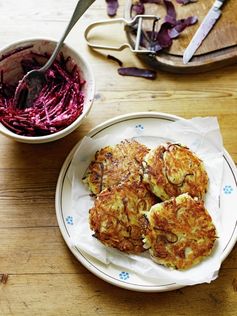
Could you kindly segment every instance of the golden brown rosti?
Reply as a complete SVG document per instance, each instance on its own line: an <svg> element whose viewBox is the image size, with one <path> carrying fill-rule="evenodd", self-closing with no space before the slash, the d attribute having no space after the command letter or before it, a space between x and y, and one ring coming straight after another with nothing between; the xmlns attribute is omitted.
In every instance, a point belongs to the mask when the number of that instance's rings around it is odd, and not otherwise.
<svg viewBox="0 0 237 316"><path fill-rule="evenodd" d="M208 176L203 163L201 159L200 159L188 148L179 144L174 144L168 143L159 146L151 151L145 156L143 164L144 172L144 176L143 178L144 182L149 184L151 191L159 197L163 201L179 195L183 193L188 193L193 197L197 197L202 200L207 190L208 182Z"/></svg>
<svg viewBox="0 0 237 316"><path fill-rule="evenodd" d="M146 213L143 222L143 228L145 247L148 248L153 260L160 264L178 269L186 269L200 262L202 259L210 254L213 248L216 238L216 230L211 218L204 206L203 201L200 201L191 197L187 194L183 194L181 195L159 204L154 205L149 212Z"/></svg>
<svg viewBox="0 0 237 316"><path fill-rule="evenodd" d="M143 239L139 220L142 215L142 213L148 211L156 202L156 198L147 188L144 183L125 183L105 189L97 195L94 206L90 210L89 219L91 228L94 232L94 236L100 240L104 244L118 249L121 251L131 253L139 253L145 250L143 247Z"/></svg>
<svg viewBox="0 0 237 316"><path fill-rule="evenodd" d="M141 166L144 156L148 153L149 149L144 145L134 140L125 140L120 143L114 146L108 146L96 152L94 160L90 164L85 176L82 181L87 184L92 193L96 195L106 188L120 183L125 181L128 182L139 182L141 178L140 173Z"/></svg>

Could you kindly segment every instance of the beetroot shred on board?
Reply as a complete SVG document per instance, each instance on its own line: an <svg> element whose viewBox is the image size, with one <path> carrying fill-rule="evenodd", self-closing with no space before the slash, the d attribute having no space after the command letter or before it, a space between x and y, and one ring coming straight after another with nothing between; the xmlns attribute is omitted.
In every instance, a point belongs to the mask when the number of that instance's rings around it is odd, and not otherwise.
<svg viewBox="0 0 237 316"><path fill-rule="evenodd" d="M118 0L106 0L107 6L107 12L108 16L112 17L116 15L119 5Z"/></svg>
<svg viewBox="0 0 237 316"><path fill-rule="evenodd" d="M184 5L191 3L197 2L197 0L176 0L176 2Z"/></svg>
<svg viewBox="0 0 237 316"><path fill-rule="evenodd" d="M159 30L155 32L154 28L145 32L148 38L143 40L141 44L145 47L152 48L155 54L166 48L168 48L172 45L173 39L177 38L183 30L187 27L192 25L196 23L198 19L194 15L183 19L177 19L176 9L173 2L168 0L133 0L132 10L133 14L137 15L138 14L146 14L145 9L145 4L148 3L159 5L164 5L166 9L166 15L162 24L161 25ZM184 0L175 0L179 3L186 4L196 1Z"/></svg>
<svg viewBox="0 0 237 316"><path fill-rule="evenodd" d="M123 76L128 76L139 77L147 79L154 80L156 77L156 72L152 70L148 69L144 69L135 67L122 67L118 69L118 73Z"/></svg>
<svg viewBox="0 0 237 316"><path fill-rule="evenodd" d="M12 85L4 81L4 69L0 74L0 122L8 129L17 134L27 136L39 136L51 134L59 131L68 126L80 116L83 110L84 96L82 89L85 82L80 76L78 67L74 64L69 72L67 64L72 63L70 57L66 58L61 54L59 59L55 61L51 67L45 72L46 82L38 96L30 107L23 109L14 107L14 96L17 85ZM21 61L21 65L23 73L27 73L30 69L40 68L50 56L44 56L31 52L31 56Z"/></svg>

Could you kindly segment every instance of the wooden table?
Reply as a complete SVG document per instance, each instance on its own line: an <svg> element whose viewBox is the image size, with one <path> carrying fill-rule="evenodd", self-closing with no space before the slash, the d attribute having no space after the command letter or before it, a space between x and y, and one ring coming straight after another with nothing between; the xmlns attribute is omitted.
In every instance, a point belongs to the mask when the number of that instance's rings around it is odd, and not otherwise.
<svg viewBox="0 0 237 316"><path fill-rule="evenodd" d="M74 145L92 128L110 118L131 112L148 111L166 112L188 118L196 116L217 116L222 133L225 147L237 163L237 65L206 73L195 75L175 75L159 71L156 81L127 77L122 77L117 74L117 64L107 59L105 54L89 51L83 37L83 31L86 25L98 19L107 18L104 0L98 0L76 25L66 41L85 56L93 67L96 81L96 94L92 111L80 128L64 139L52 143L40 145L30 145L17 143L0 134L0 293L0 315L121 315L237 315L237 248L235 247L223 264L218 279L209 284L203 284L163 293L139 293L121 289L104 282L85 269L69 251L60 233L55 214L54 198L57 179L63 162ZM16 40L27 37L52 37L58 39L64 29L77 1L57 0L9 0L0 2L1 21L0 36L0 45L4 46ZM124 61L125 66L144 66L130 51L114 54ZM120 1L118 16L123 16L123 1Z"/></svg>

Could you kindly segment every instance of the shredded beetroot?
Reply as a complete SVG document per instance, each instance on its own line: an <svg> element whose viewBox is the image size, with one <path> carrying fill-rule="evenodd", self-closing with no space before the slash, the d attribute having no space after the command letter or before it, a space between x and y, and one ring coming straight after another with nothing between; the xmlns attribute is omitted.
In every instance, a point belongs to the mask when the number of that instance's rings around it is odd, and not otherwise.
<svg viewBox="0 0 237 316"><path fill-rule="evenodd" d="M137 15L141 15L145 13L145 7L143 3L138 1L138 2L132 5L132 11Z"/></svg>
<svg viewBox="0 0 237 316"><path fill-rule="evenodd" d="M166 8L166 15L163 22L160 27L159 31L155 31L154 23L151 31L143 32L141 39L141 46L145 47L151 50L155 53L157 53L163 49L168 48L172 45L173 39L177 38L180 34L185 28L194 24L198 21L197 17L190 17L183 19L177 20L177 16L174 4L168 0L133 0L132 11L135 15L140 14L145 14L145 3L151 3L159 5L163 4ZM195 1L185 0L181 1L177 0L178 3L186 4Z"/></svg>
<svg viewBox="0 0 237 316"><path fill-rule="evenodd" d="M176 11L174 5L171 1L165 0L164 1L164 3L166 7L167 15L167 16L171 17L176 20Z"/></svg>
<svg viewBox="0 0 237 316"><path fill-rule="evenodd" d="M176 21L173 28L171 28L169 33L171 38L176 38L185 28L194 24L198 21L197 17L195 16L191 16L185 19L181 19ZM176 36L175 34L176 31Z"/></svg>
<svg viewBox="0 0 237 316"><path fill-rule="evenodd" d="M145 8L144 4L147 3L161 4L163 0L133 0L132 8L132 12L133 10L135 14L140 15L145 13Z"/></svg>
<svg viewBox="0 0 237 316"><path fill-rule="evenodd" d="M122 67L118 69L118 73L123 76L127 76L142 77L142 78L154 80L156 77L156 72L152 70L147 69L143 69L135 67Z"/></svg>
<svg viewBox="0 0 237 316"><path fill-rule="evenodd" d="M80 116L83 110L84 98L82 88L85 83L80 77L78 68L75 64L70 72L68 69L68 65L70 58L66 58L61 54L59 60L55 61L51 67L45 72L46 82L39 95L34 101L31 107L23 109L15 108L13 101L16 88L17 87L4 82L4 72L1 70L0 83L0 122L11 131L17 134L27 136L40 136L54 133L59 131L68 126ZM38 68L42 65L38 61L37 57L43 58L48 59L49 56L43 56L32 53L32 58L22 60L21 65L24 73L32 69Z"/></svg>
<svg viewBox="0 0 237 316"><path fill-rule="evenodd" d="M162 2L162 0L140 0L140 2L145 3L150 3L161 4Z"/></svg>
<svg viewBox="0 0 237 316"><path fill-rule="evenodd" d="M169 34L170 24L166 22L162 24L160 29L155 38L154 42L157 42L157 48L161 47L163 50L163 48L167 48L171 46L172 44L172 40Z"/></svg>
<svg viewBox="0 0 237 316"><path fill-rule="evenodd" d="M116 56L111 55L107 55L107 58L111 60L116 62L121 68L123 65L122 61L115 57Z"/></svg>
<svg viewBox="0 0 237 316"><path fill-rule="evenodd" d="M117 12L119 5L118 0L106 0L107 6L107 14L111 17L115 16Z"/></svg>
<svg viewBox="0 0 237 316"><path fill-rule="evenodd" d="M176 0L177 3L185 5L191 3L197 2L197 0Z"/></svg>

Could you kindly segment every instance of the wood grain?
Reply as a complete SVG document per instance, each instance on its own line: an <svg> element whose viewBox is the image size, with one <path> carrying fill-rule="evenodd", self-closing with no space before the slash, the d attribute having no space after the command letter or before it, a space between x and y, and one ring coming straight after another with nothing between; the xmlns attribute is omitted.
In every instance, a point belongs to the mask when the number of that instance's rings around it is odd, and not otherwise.
<svg viewBox="0 0 237 316"><path fill-rule="evenodd" d="M160 293L135 293L112 286L99 279L84 268L71 253L61 235L55 215L54 196L58 177L62 164L75 144L95 126L118 115L142 111L155 111L173 114L188 118L199 116L216 116L220 124L224 145L237 164L237 66L233 65L202 74L192 74L180 75L159 71L156 80L150 81L143 79L119 76L117 72L118 65L107 58L107 54L112 54L123 61L124 66L148 67L128 50L118 53L90 51L85 42L83 32L86 26L92 21L107 18L105 0L97 0L90 9L77 24L67 39L67 43L84 55L93 69L96 81L96 94L92 110L80 128L65 138L49 144L35 145L17 143L0 134L0 315L6 316L59 315L127 315L214 316L235 316L237 309L237 248L235 247L222 265L219 277L212 283L183 288L177 291ZM1 20L0 39L0 47L25 37L46 37L59 38L77 1L57 0L20 0L0 1ZM125 1L121 1L117 16L123 16Z"/></svg>
<svg viewBox="0 0 237 316"><path fill-rule="evenodd" d="M232 309L236 302L236 291L232 281L237 277L234 271L230 269L222 272L219 278L216 282L209 285L205 284L194 287L189 287L168 293L150 294L131 292L114 287L88 273L84 274L56 274L50 275L50 281L47 275L41 274L35 274L15 275L9 276L7 283L0 285L2 290L1 302L6 302L0 305L0 311L5 315L61 315L108 315L140 315L168 315L172 316L183 315L211 315L215 310L215 314L219 316L224 315L235 316L237 311ZM27 283L27 287L22 286ZM196 302L194 306L192 302Z"/></svg>

